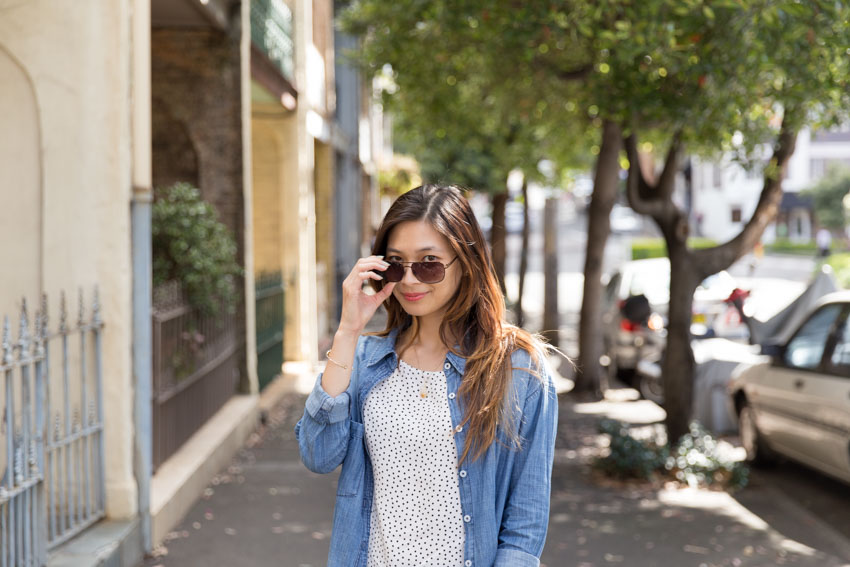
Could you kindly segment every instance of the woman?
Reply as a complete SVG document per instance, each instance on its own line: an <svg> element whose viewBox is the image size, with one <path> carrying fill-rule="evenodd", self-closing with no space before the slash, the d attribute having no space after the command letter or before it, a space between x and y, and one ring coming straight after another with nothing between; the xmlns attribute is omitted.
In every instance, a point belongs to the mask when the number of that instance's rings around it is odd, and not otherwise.
<svg viewBox="0 0 850 567"><path fill-rule="evenodd" d="M426 185L403 194L391 207L377 232L372 256L360 259L344 282L341 320L327 357L329 363L307 399L305 413L296 427L302 460L313 472L328 473L341 464L328 566L365 567L433 566L440 567L538 566L547 531L551 475L557 419L557 399L545 365L545 346L536 337L504 321L504 300L494 274L488 249L468 202L457 187ZM361 337L367 323L383 302L389 315L385 331ZM373 285L375 294L363 293L364 282Z"/></svg>

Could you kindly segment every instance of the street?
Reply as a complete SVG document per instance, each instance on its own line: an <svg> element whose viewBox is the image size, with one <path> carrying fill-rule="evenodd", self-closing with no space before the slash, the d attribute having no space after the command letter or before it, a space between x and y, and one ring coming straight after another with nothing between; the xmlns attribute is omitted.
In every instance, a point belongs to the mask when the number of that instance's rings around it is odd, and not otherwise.
<svg viewBox="0 0 850 567"><path fill-rule="evenodd" d="M607 443L597 430L598 419L610 417L636 424L653 423L663 419L663 410L651 402L637 399L637 392L619 385L602 402L584 401L566 393L560 396L561 423L557 441L548 539L540 565L593 567L616 564L638 567L807 565L825 567L846 565L850 558L850 487L787 461L771 468L753 470L749 487L735 493L685 489L639 483L620 483L596 476L589 465ZM145 567L174 567L186 565L274 565L316 567L326 562L338 470L328 475L312 474L301 465L292 428L303 411L305 393L286 394L267 416L267 426L260 427L230 466L218 475L182 522L144 563ZM766 256L754 271L743 262L729 270L757 294L767 294L763 312L801 291L815 263L811 258ZM559 290L566 302L561 304L568 352L575 352L575 332L580 304L584 217L576 215L561 219L561 283L572 287ZM542 284L539 235L534 236L530 254L529 293L540 296L533 286ZM614 235L606 252L606 262L614 266L623 259L629 237ZM518 249L518 234L509 235L509 251ZM738 443L733 435L725 440Z"/></svg>

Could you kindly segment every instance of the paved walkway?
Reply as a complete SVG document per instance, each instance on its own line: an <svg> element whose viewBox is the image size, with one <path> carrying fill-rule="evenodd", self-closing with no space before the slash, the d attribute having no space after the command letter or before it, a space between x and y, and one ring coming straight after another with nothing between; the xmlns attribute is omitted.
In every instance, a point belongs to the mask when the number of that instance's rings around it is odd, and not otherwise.
<svg viewBox="0 0 850 567"><path fill-rule="evenodd" d="M724 492L617 484L594 477L588 464L600 450L602 439L595 430L600 417L611 416L636 423L656 421L659 409L649 402L633 400L626 390L613 390L609 401L583 403L567 393L560 396L561 419L556 454L549 533L541 564L550 567L595 567L617 565L632 567L686 567L795 565L817 567L850 566L850 544L824 524L767 486L752 485L732 496ZM293 428L303 410L304 395L288 393L269 413L266 426L259 428L231 465L214 479L203 497L153 557L146 559L145 567L234 566L316 567L325 565L330 535L337 473L318 475L307 471L300 463Z"/></svg>

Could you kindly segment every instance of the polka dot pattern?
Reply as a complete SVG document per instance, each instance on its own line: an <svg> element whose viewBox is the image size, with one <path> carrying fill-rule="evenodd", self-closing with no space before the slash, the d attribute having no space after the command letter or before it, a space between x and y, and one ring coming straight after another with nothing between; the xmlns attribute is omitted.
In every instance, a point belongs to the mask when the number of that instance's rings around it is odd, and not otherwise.
<svg viewBox="0 0 850 567"><path fill-rule="evenodd" d="M447 396L446 376L442 371L430 372L417 369L401 361L394 373L373 387L363 404L364 435L374 474L374 496L372 508L367 567L460 567L464 565L465 531L458 484L457 457ZM420 392L423 380L427 380L427 397L421 397Z"/></svg>

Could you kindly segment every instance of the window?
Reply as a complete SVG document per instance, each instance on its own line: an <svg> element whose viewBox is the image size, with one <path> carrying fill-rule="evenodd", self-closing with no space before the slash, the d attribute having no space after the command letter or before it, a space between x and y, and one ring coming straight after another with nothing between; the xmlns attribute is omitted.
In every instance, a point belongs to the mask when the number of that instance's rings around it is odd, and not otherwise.
<svg viewBox="0 0 850 567"><path fill-rule="evenodd" d="M813 369L819 366L825 346L833 325L842 308L842 305L832 304L823 307L810 316L788 344L785 353L784 360L788 366L807 369Z"/></svg>
<svg viewBox="0 0 850 567"><path fill-rule="evenodd" d="M742 222L742 211L740 206L733 206L731 209L731 222L738 223Z"/></svg>
<svg viewBox="0 0 850 567"><path fill-rule="evenodd" d="M850 374L850 319L845 319L838 333L835 346L830 357L831 366L837 370L842 374Z"/></svg>
<svg viewBox="0 0 850 567"><path fill-rule="evenodd" d="M715 164L712 168L712 186L715 188L722 188L722 175L723 171L720 165Z"/></svg>

